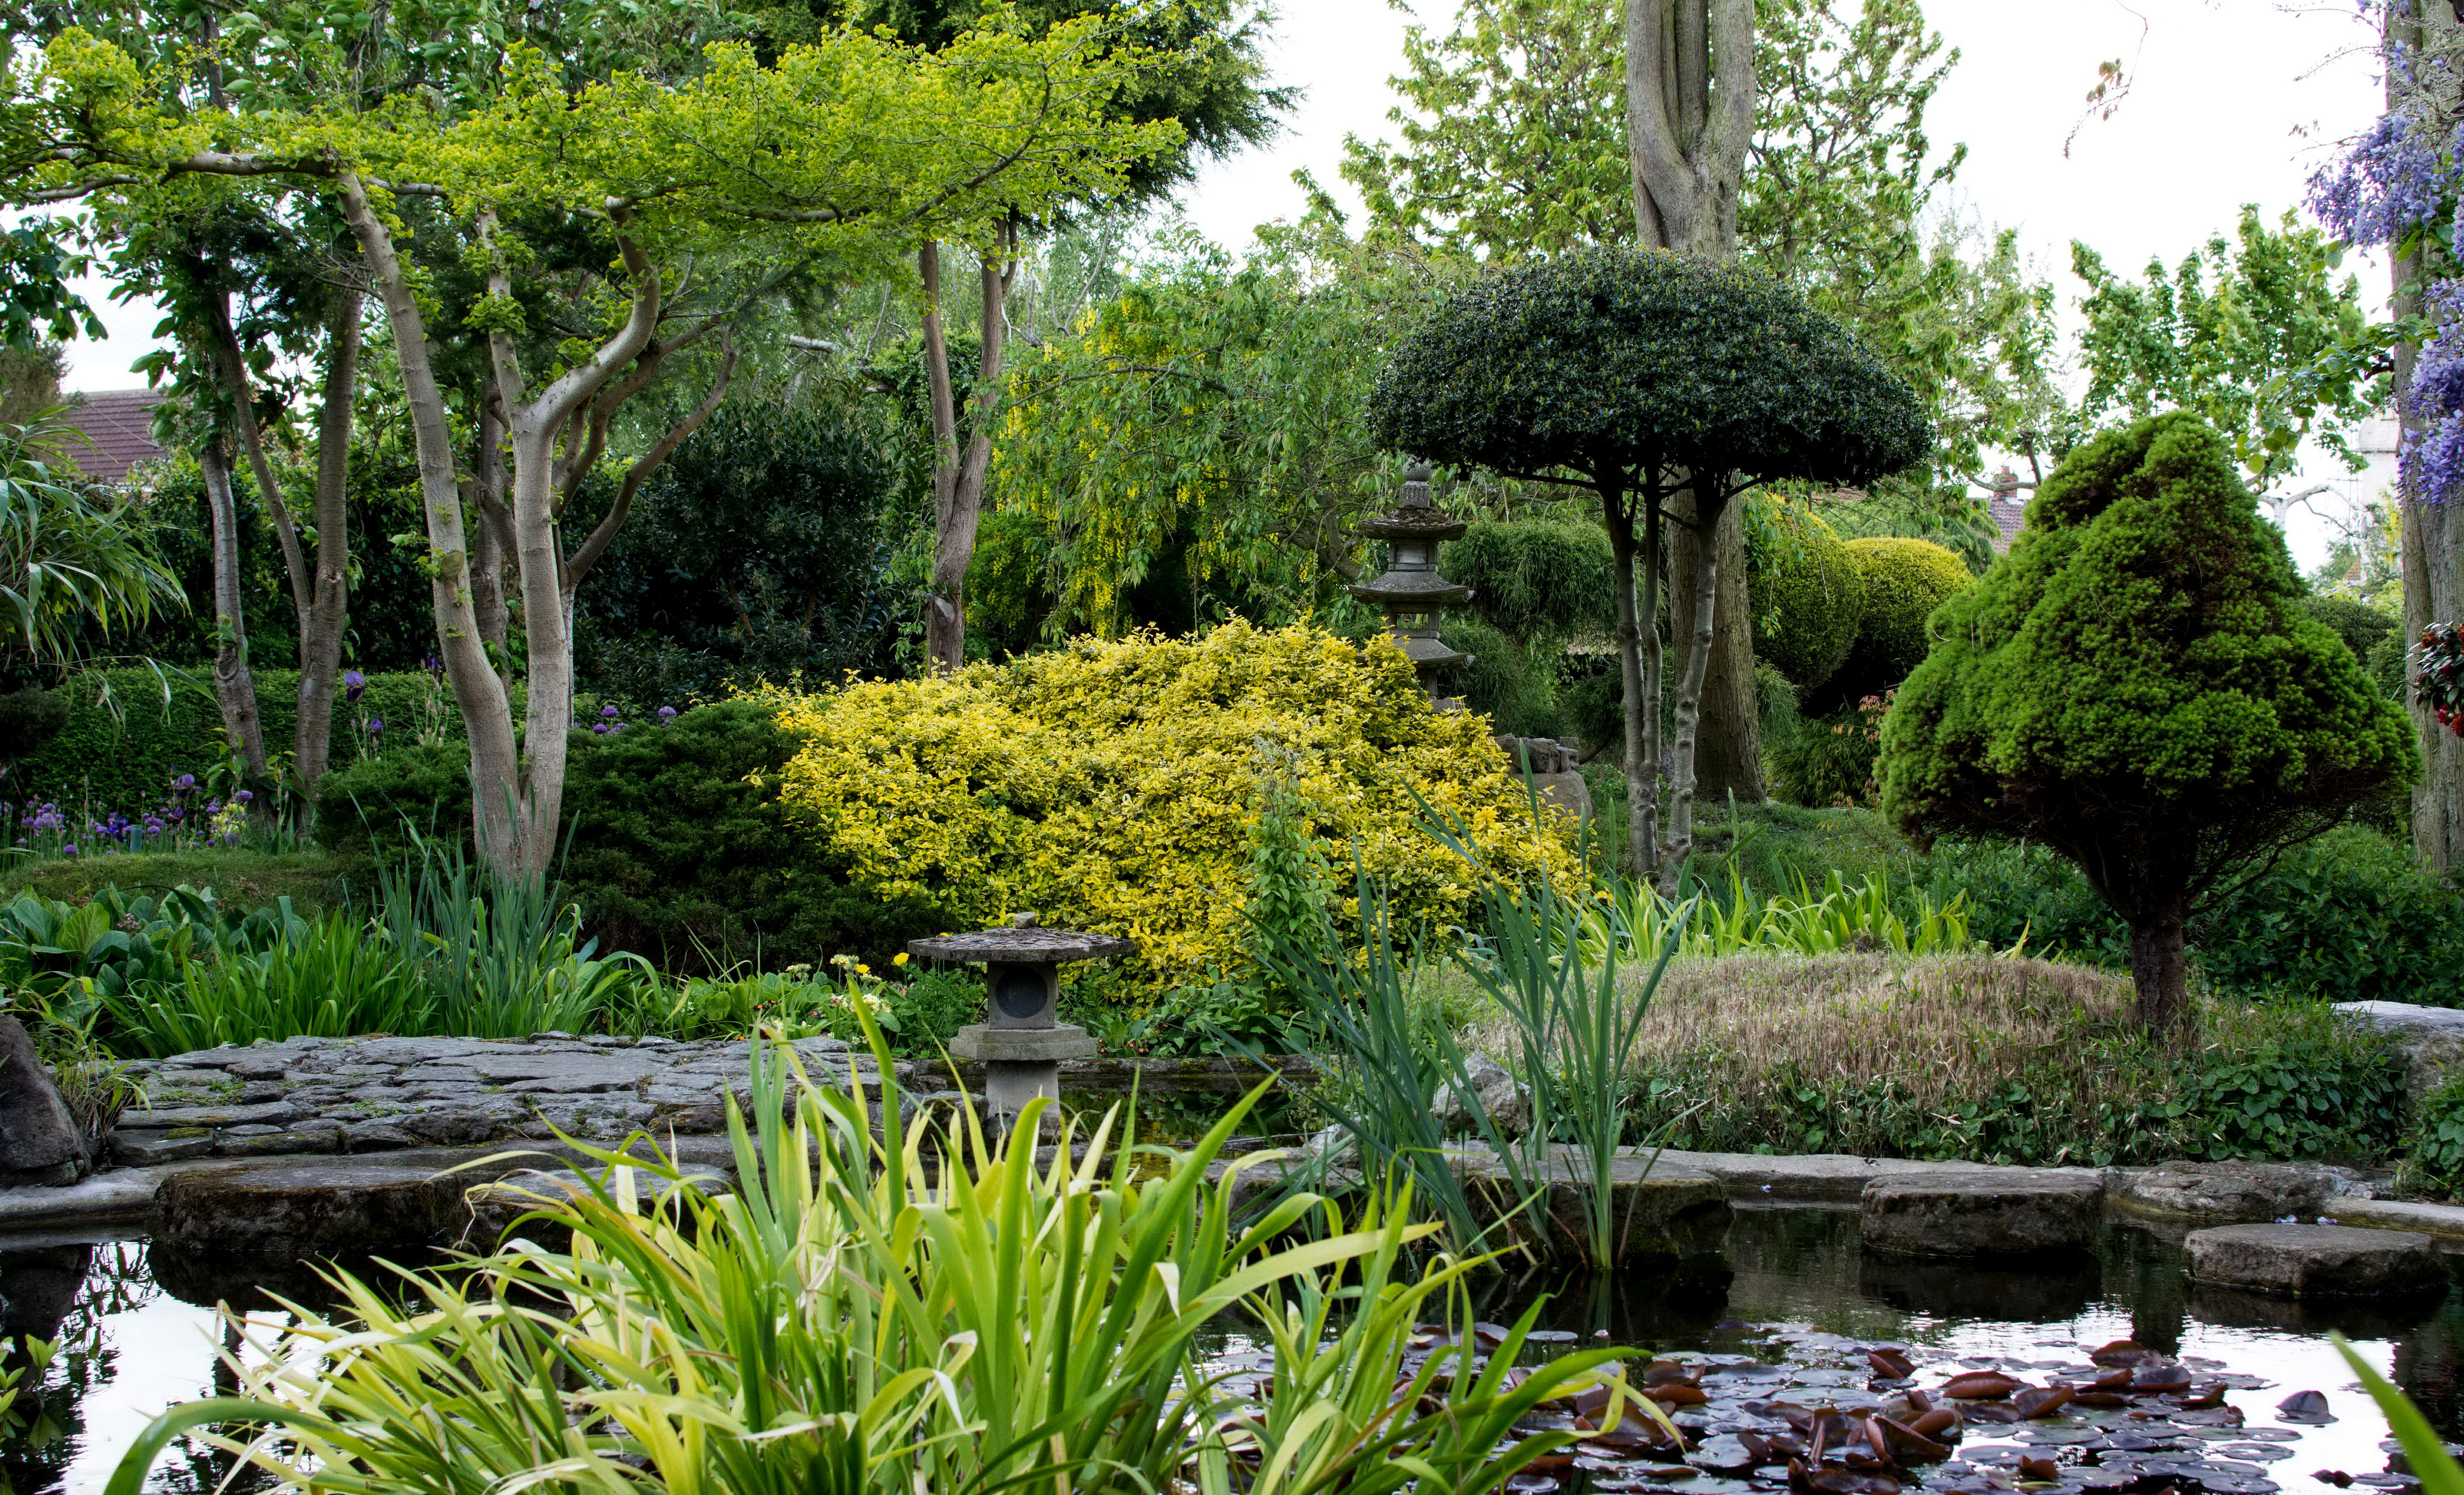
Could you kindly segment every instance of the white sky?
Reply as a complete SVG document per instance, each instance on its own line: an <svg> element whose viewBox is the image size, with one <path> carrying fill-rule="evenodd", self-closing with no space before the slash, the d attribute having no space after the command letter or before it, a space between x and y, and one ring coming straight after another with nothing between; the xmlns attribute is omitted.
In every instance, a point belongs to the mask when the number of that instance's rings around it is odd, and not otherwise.
<svg viewBox="0 0 2464 1495"><path fill-rule="evenodd" d="M2068 242L2083 238L2118 268L2135 271L2152 253L2175 260L2209 234L2231 228L2241 203L2255 202L2272 215L2299 203L2306 179L2335 142L2361 129L2377 111L2377 79L2353 0L2087 0L2039 7L2001 0L1925 0L1927 18L1962 55L1927 122L1938 147L1964 141L1970 152L1960 181L1961 209L1982 226L2014 226L2067 299L2079 287L2068 272ZM1189 217L1211 237L1240 248L1255 225L1302 210L1291 172L1304 166L1343 196L1338 171L1345 135L1384 136L1395 100L1384 80L1401 68L1400 39L1414 13L1380 0L1283 0L1271 55L1278 80L1302 87L1303 100L1276 143L1209 167L1185 199ZM153 308L114 304L89 293L113 334L103 342L72 344L71 388L99 389L142 385L128 365L152 345ZM2119 56L2134 62L2134 88L2111 120L2079 121L2099 61ZM2296 515L2292 538L2306 565L2324 550L2324 526ZM1419 12L1435 28L1450 23L1454 0L1419 0ZM2383 275L2364 271L2372 298L2383 295ZM2376 478L2347 487L2374 492Z"/></svg>

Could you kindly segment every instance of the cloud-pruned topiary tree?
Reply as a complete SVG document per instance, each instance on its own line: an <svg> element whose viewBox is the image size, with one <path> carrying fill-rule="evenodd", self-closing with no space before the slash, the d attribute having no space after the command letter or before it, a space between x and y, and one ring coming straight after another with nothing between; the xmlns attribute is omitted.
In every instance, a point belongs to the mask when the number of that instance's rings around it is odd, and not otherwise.
<svg viewBox="0 0 2464 1495"><path fill-rule="evenodd" d="M1714 621L1717 547L1698 545L1694 617L1672 621L1683 635L1665 845L1659 838L1659 730L1662 649L1657 623L1669 498L1691 492L1693 525L1707 539L1737 494L1758 483L1795 479L1861 485L1923 460L1930 451L1931 426L1911 390L1848 331L1763 273L1657 250L1603 247L1520 264L1487 275L1442 307L1398 344L1379 375L1367 409L1380 444L1433 461L1586 488L1597 493L1614 552L1632 848L1637 869L1672 881L1690 851L1695 735Z"/></svg>
<svg viewBox="0 0 2464 1495"><path fill-rule="evenodd" d="M1882 730L1883 804L1914 837L1970 834L2038 840L2076 861L2092 886L2129 925L2139 1017L2150 1029L2175 1029L2187 1022L2186 924L2207 900L2417 770L2417 751L2405 715L2373 687L2340 638L2301 606L2303 590L2279 533L2262 520L2222 438L2193 415L2175 413L2145 420L2080 446L2044 484L2009 556L1934 615L1935 649L1904 682Z"/></svg>

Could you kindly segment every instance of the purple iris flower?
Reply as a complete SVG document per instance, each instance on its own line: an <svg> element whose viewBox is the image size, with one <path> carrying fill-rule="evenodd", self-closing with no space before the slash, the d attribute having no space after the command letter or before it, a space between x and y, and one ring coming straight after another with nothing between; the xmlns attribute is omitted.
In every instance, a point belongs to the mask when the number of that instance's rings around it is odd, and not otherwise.
<svg viewBox="0 0 2464 1495"><path fill-rule="evenodd" d="M385 728L385 723L382 717L373 717L368 722L367 731L373 737L381 735Z"/></svg>
<svg viewBox="0 0 2464 1495"><path fill-rule="evenodd" d="M658 709L657 715L660 719L661 725L665 725L677 715L676 709L671 706L663 706Z"/></svg>
<svg viewBox="0 0 2464 1495"><path fill-rule="evenodd" d="M355 704L362 698L366 687L366 679L363 673L356 670L345 671L342 678L346 691L346 701Z"/></svg>
<svg viewBox="0 0 2464 1495"><path fill-rule="evenodd" d="M196 786L197 781L193 774L181 774L174 781L174 788L177 793L184 795L193 790Z"/></svg>

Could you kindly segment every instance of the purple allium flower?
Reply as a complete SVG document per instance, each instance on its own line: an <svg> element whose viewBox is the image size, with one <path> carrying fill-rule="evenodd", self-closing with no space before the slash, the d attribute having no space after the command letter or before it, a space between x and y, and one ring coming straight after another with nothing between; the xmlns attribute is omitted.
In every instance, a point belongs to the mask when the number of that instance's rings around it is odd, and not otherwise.
<svg viewBox="0 0 2464 1495"><path fill-rule="evenodd" d="M610 729L605 722L592 724L590 730L595 735L606 735Z"/></svg>
<svg viewBox="0 0 2464 1495"><path fill-rule="evenodd" d="M78 855L78 848L75 843L63 844L61 850L63 855L73 857Z"/></svg>
<svg viewBox="0 0 2464 1495"><path fill-rule="evenodd" d="M678 715L676 709L671 706L663 706L658 709L657 715L663 726Z"/></svg>
<svg viewBox="0 0 2464 1495"><path fill-rule="evenodd" d="M244 788L237 791L234 796L235 802L242 804L252 803L254 797L252 791Z"/></svg>
<svg viewBox="0 0 2464 1495"><path fill-rule="evenodd" d="M612 704L603 707L600 715L605 719L612 720L619 716L620 713L618 708Z"/></svg>

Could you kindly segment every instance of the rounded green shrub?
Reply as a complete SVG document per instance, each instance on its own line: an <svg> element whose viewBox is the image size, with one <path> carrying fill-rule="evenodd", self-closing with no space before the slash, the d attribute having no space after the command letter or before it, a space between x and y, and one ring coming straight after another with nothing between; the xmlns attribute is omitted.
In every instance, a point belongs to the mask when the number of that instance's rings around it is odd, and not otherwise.
<svg viewBox="0 0 2464 1495"><path fill-rule="evenodd" d="M1862 613L1855 644L1830 685L1828 694L1847 703L1896 688L1925 656L1931 645L1925 623L1942 604L1973 584L1975 578L1955 553L1931 541L1894 536L1851 539L1843 547L1856 567L1862 585Z"/></svg>
<svg viewBox="0 0 2464 1495"><path fill-rule="evenodd" d="M1440 637L1448 648L1474 657L1448 677L1443 688L1463 700L1467 710L1486 715L1495 732L1522 737L1555 737L1568 730L1566 715L1554 697L1554 671L1531 657L1543 645L1521 645L1495 627L1470 620L1444 623Z"/></svg>
<svg viewBox="0 0 2464 1495"><path fill-rule="evenodd" d="M1780 498L1758 496L1749 502L1746 525L1749 588L1756 660L1770 663L1802 691L1820 687L1837 671L1856 644L1864 611L1864 587L1857 562L1831 526L1812 511Z"/></svg>
<svg viewBox="0 0 2464 1495"><path fill-rule="evenodd" d="M926 896L865 887L807 838L791 833L779 802L780 772L798 748L767 700L735 699L686 711L664 727L642 722L617 734L574 736L563 803L570 832L555 875L604 947L635 951L671 970L697 971L756 957L767 968L850 953L884 961L907 940L953 928L951 914ZM395 750L327 775L319 795L320 840L346 847L397 843L408 830L467 837L471 806L466 751L456 742L442 748Z"/></svg>

